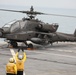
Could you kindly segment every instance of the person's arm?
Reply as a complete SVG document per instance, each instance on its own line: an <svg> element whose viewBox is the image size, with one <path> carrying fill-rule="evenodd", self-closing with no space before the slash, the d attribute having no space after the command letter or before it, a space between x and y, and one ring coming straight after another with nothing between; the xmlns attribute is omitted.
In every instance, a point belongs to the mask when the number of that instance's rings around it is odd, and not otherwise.
<svg viewBox="0 0 76 75"><path fill-rule="evenodd" d="M7 71L7 64L6 66L6 73Z"/></svg>
<svg viewBox="0 0 76 75"><path fill-rule="evenodd" d="M15 59L18 60L18 51L15 55Z"/></svg>
<svg viewBox="0 0 76 75"><path fill-rule="evenodd" d="M15 64L14 66L15 74L17 74L17 68Z"/></svg>
<svg viewBox="0 0 76 75"><path fill-rule="evenodd" d="M23 56L24 54L23 61L24 63L26 60L26 53L24 51Z"/></svg>
<svg viewBox="0 0 76 75"><path fill-rule="evenodd" d="M7 63L6 66L6 73L9 71L8 66L9 63Z"/></svg>

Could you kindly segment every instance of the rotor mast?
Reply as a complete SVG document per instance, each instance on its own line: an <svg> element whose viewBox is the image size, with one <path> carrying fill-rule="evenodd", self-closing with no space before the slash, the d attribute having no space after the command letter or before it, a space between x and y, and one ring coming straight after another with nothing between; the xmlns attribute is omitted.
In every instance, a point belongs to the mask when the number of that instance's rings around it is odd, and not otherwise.
<svg viewBox="0 0 76 75"><path fill-rule="evenodd" d="M31 19L35 18L36 14L30 13L26 15ZM34 9L32 5L29 12L34 12Z"/></svg>

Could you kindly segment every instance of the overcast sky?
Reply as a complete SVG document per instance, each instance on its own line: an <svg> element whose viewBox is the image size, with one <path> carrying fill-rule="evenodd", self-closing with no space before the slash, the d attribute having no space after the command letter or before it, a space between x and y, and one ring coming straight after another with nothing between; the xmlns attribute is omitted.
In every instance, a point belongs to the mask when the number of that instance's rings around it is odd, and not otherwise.
<svg viewBox="0 0 76 75"><path fill-rule="evenodd" d="M30 6L31 5L39 7L45 7L58 8L65 8L76 9L76 0L0 0L0 5L11 5L16 6L14 5L19 6Z"/></svg>

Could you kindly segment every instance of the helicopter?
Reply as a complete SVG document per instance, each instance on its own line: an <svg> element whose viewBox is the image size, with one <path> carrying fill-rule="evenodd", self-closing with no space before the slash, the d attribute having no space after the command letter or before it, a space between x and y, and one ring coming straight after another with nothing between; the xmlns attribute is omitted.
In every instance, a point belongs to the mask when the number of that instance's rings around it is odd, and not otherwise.
<svg viewBox="0 0 76 75"><path fill-rule="evenodd" d="M55 42L63 42L67 41L74 42L76 41L76 29L74 33L75 34L69 34L58 32L57 31L57 30L59 26L57 23L50 24L48 23L42 22L41 20L34 18L38 15L51 15L56 16L71 17L76 18L76 16L62 15L54 14L50 14L34 11L34 9L32 5L29 11L20 11L14 10L0 9L0 11L6 11L13 12L26 13L28 17L24 18L23 18L20 20L13 21L7 24L6 24L1 28L0 29L0 38L5 38L10 41L9 43L14 47L18 47L18 42L22 42L25 43L26 47L29 48L33 48L33 44L31 43L28 44L27 41L30 41L36 44L43 45L49 44L53 44Z"/></svg>

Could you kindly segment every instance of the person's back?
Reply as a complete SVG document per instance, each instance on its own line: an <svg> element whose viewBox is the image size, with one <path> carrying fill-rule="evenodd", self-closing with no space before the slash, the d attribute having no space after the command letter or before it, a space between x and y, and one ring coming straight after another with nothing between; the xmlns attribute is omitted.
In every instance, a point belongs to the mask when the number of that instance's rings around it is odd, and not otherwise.
<svg viewBox="0 0 76 75"><path fill-rule="evenodd" d="M15 56L17 69L17 75L23 75L24 67L24 63L26 59L26 54L23 50L23 53L20 55L19 53L20 49L16 54Z"/></svg>
<svg viewBox="0 0 76 75"><path fill-rule="evenodd" d="M24 69L24 61L22 60L16 60L17 71L18 70L22 71L21 70L23 71Z"/></svg>
<svg viewBox="0 0 76 75"><path fill-rule="evenodd" d="M15 63L13 62L11 62L12 58L11 58L9 63L6 65L6 75L17 75L17 68Z"/></svg>

